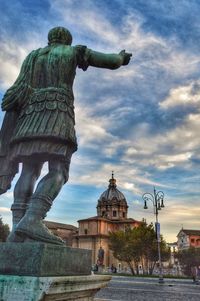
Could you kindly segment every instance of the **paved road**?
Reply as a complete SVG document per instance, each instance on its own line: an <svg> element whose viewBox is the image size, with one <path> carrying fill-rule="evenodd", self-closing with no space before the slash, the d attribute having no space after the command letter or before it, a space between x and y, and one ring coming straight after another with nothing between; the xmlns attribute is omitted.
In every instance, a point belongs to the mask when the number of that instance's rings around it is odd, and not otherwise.
<svg viewBox="0 0 200 301"><path fill-rule="evenodd" d="M123 277L117 276L113 276L107 288L102 289L101 291L97 293L95 297L95 301L152 301L167 301L171 300L176 301L200 301L200 285L193 284L191 280L177 280L165 279L165 284L159 284L158 279L152 278Z"/></svg>

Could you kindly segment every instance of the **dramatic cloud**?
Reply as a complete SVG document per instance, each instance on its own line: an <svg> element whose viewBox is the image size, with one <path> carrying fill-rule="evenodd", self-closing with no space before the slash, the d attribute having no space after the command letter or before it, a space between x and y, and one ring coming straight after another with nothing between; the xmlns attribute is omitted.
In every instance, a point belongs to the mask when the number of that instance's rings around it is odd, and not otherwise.
<svg viewBox="0 0 200 301"><path fill-rule="evenodd" d="M161 102L160 103L160 107L163 109L168 109L173 108L179 106L194 106L199 108L200 110L200 80L197 80L197 81L189 83L188 85L181 86L170 90L169 96Z"/></svg>
<svg viewBox="0 0 200 301"><path fill-rule="evenodd" d="M154 219L153 214L143 210L142 195L145 191L152 191L153 186L164 191L166 196L166 207L161 216L163 234L168 239L174 241L181 226L181 220L184 220L188 228L200 228L200 224L197 219L199 206L196 200L199 199L200 138L199 134L200 122L200 47L199 4L195 1L184 0L180 3L169 0L168 3L155 1L142 1L119 0L107 1L87 0L83 1L73 0L36 0L32 3L19 0L13 0L12 5L6 0L1 4L0 21L0 45L1 49L0 60L0 92L2 96L5 91L15 80L18 74L23 60L30 51L47 44L47 34L49 29L57 25L66 27L73 33L73 45L81 44L97 51L117 53L123 49L132 52L133 56L129 65L116 70L96 69L91 67L85 72L78 69L74 86L76 122L76 126L79 148L72 159L69 184L64 187L48 217L52 220L76 224L76 220L96 214L96 203L100 194L106 189L112 170L114 170L118 186L126 196L129 204L129 215L136 219L147 217L148 222ZM13 201L12 193L14 184L11 191L1 197L2 216L10 223L11 219L8 210ZM47 172L48 167L46 163L42 172L42 176ZM197 208L196 212L192 209L194 204ZM19 175L13 180L16 184Z"/></svg>
<svg viewBox="0 0 200 301"><path fill-rule="evenodd" d="M10 212L10 209L9 209L5 207L0 207L0 213Z"/></svg>

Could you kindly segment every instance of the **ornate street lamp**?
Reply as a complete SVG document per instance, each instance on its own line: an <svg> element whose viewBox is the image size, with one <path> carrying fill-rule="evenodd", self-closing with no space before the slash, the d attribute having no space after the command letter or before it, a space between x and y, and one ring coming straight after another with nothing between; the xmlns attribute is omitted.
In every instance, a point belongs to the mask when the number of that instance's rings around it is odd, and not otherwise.
<svg viewBox="0 0 200 301"><path fill-rule="evenodd" d="M151 201L153 204L154 209L154 213L156 217L156 223L155 223L157 239L158 250L159 266L159 283L164 283L163 275L162 270L162 264L161 257L160 244L161 240L160 239L160 224L158 221L158 211L165 207L164 204L164 193L161 191L156 192L155 186L154 188L154 192L153 194L149 193L145 193L142 197L144 201L144 209L148 209L147 204L148 201Z"/></svg>

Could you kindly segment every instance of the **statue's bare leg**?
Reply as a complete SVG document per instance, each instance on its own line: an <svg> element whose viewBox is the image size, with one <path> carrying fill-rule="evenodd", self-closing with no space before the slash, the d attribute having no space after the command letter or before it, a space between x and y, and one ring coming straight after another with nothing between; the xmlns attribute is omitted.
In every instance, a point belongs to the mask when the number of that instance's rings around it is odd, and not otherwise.
<svg viewBox="0 0 200 301"><path fill-rule="evenodd" d="M65 162L54 160L49 160L49 173L39 182L35 191L29 201L28 208L23 218L17 226L16 233L21 236L33 239L39 241L47 242L57 244L63 244L63 241L59 238L51 233L48 229L43 223L42 220L45 218L46 214L50 209L54 200L60 191L65 182L68 180L69 168L70 160L69 162Z"/></svg>
<svg viewBox="0 0 200 301"><path fill-rule="evenodd" d="M49 163L49 173L44 177L41 180L38 184L33 196L34 198L42 196L46 196L50 198L53 201L59 193L63 185L68 181L69 175L69 167L70 161L69 163L61 161L55 160L50 160Z"/></svg>
<svg viewBox="0 0 200 301"><path fill-rule="evenodd" d="M10 234L7 239L7 241L14 242L21 241L22 239L16 235L14 233L15 230L17 225L24 215L26 211L27 207L27 204L29 199L32 195L36 181L40 175L42 166L42 163L34 162L32 162L26 163L24 161L21 174L15 186L14 191L14 202L11 207L12 213L13 224L11 233Z"/></svg>

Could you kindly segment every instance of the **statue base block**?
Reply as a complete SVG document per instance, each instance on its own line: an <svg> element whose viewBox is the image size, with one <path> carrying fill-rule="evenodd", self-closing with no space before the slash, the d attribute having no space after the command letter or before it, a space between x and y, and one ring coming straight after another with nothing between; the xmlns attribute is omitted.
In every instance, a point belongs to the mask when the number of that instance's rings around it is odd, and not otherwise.
<svg viewBox="0 0 200 301"><path fill-rule="evenodd" d="M22 276L0 275L0 300L5 301L68 301L66 300L75 301L90 301L94 300L94 296L98 290L106 286L111 278L110 276L101 275L79 276L50 277L40 277Z"/></svg>
<svg viewBox="0 0 200 301"><path fill-rule="evenodd" d="M51 276L84 275L91 275L91 250L80 249L63 246L37 242L17 243L9 243L0 243L0 275L13 275L45 277Z"/></svg>

